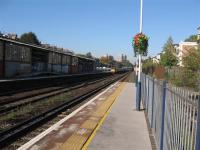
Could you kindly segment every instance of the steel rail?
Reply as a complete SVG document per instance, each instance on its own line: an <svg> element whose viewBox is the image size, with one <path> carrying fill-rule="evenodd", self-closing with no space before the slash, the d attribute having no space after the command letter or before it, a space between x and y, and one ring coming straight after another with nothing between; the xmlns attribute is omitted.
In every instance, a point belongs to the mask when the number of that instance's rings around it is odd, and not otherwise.
<svg viewBox="0 0 200 150"><path fill-rule="evenodd" d="M12 142L16 140L22 136L29 132L48 121L53 118L57 116L57 115L65 110L77 105L78 104L82 102L88 98L94 95L103 89L107 87L113 83L119 80L124 80L128 77L129 73L126 73L117 78L112 80L107 83L96 88L80 96L73 98L69 101L64 103L36 116L21 123L9 129L2 132L0 132L0 148L6 147L8 145Z"/></svg>
<svg viewBox="0 0 200 150"><path fill-rule="evenodd" d="M19 102L19 104L9 106L3 105L5 106L0 106L0 114L4 114L7 113L7 112L20 107L25 106L25 105L34 103L44 99L52 97L60 94L74 90L85 86L88 85L94 84L98 82L101 82L109 78L110 76L106 77L102 79L99 79L94 81L90 81L83 83L85 82L80 82L80 85L74 84L76 85L72 87L68 87L56 89L52 91L48 92L45 92L40 94L36 94L24 99L25 98L19 99L13 102ZM32 100L27 100L28 98L32 98ZM9 105L10 103L11 102L7 103ZM35 97L37 98L34 98Z"/></svg>
<svg viewBox="0 0 200 150"><path fill-rule="evenodd" d="M30 98L34 96L39 96L37 95L45 94L50 92L57 91L67 88L67 87L79 85L79 84L84 83L83 79L82 81L79 81L72 84L73 83L69 83L67 86L63 87L59 87L56 89L51 89L46 91L34 93L35 94L29 94L24 96L12 98L10 99L8 98L0 99L0 106L6 105L7 104L12 103L16 101L20 101L22 99L26 99ZM44 85L36 88L35 86L35 88L31 88L20 90L13 92L13 91L8 95L17 94L21 92L28 92L36 90L40 90L40 89L42 90L47 89L48 85L49 86L52 88L58 86L58 85L51 84L47 84L44 88ZM88 80L88 82L92 81L96 79L98 79L101 77L97 77L95 78L87 80L89 79L86 79L86 81ZM107 76L105 76L105 78L111 76L109 75ZM0 95L0 96L4 96L2 95ZM62 85L64 85L63 83Z"/></svg>

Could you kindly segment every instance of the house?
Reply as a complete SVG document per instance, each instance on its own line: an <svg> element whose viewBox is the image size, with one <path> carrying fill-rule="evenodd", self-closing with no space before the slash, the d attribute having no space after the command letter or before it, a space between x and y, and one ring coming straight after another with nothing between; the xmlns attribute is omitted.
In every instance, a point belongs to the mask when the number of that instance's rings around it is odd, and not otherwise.
<svg viewBox="0 0 200 150"><path fill-rule="evenodd" d="M197 30L198 31L197 36L197 40L199 44L200 42L200 27L198 27Z"/></svg>
<svg viewBox="0 0 200 150"><path fill-rule="evenodd" d="M181 41L177 47L175 47L177 55L178 60L178 64L179 66L183 66L183 58L187 56L187 55L191 50L195 48L196 50L198 46L198 43L196 42L185 42Z"/></svg>
<svg viewBox="0 0 200 150"><path fill-rule="evenodd" d="M157 55L152 58L153 63L159 63L161 58L161 54L163 53L158 53Z"/></svg>

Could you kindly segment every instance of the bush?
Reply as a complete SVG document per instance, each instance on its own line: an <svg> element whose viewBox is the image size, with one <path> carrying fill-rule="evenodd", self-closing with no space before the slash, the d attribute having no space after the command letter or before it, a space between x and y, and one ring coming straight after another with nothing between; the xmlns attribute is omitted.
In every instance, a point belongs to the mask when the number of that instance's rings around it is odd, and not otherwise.
<svg viewBox="0 0 200 150"><path fill-rule="evenodd" d="M153 76L159 79L164 79L166 77L166 73L164 72L166 72L164 67L163 66L159 66L159 64L154 70Z"/></svg>
<svg viewBox="0 0 200 150"><path fill-rule="evenodd" d="M142 68L143 73L147 74L152 76L156 67L157 67L157 64L153 63L153 61L149 59L147 61L146 59L143 63Z"/></svg>
<svg viewBox="0 0 200 150"><path fill-rule="evenodd" d="M199 79L199 74L195 72L191 71L193 70L187 70L186 68L183 68L179 69L179 70L174 73L176 74L168 74L168 81L173 84L180 87L185 87L195 90L195 91L199 91L199 86L198 82L200 78Z"/></svg>

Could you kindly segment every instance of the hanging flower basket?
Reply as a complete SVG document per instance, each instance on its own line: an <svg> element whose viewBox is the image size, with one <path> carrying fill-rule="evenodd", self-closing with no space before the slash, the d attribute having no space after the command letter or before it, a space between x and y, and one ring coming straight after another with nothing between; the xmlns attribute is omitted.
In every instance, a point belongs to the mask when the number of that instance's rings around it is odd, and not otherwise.
<svg viewBox="0 0 200 150"><path fill-rule="evenodd" d="M147 56L148 50L147 52L148 46L148 39L149 39L146 35L142 33L138 33L133 39L132 44L134 50L135 56L139 54L146 56Z"/></svg>

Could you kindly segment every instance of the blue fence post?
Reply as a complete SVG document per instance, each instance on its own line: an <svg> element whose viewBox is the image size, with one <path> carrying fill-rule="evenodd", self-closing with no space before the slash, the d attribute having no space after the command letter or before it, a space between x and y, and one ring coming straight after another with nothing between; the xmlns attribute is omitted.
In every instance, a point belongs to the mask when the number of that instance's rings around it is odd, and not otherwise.
<svg viewBox="0 0 200 150"><path fill-rule="evenodd" d="M163 146L164 132L164 127L165 113L165 107L166 93L166 81L163 81L163 89L162 94L163 92L162 97L162 108L161 112L162 110L161 115L161 125L160 140L160 150L163 150Z"/></svg>
<svg viewBox="0 0 200 150"><path fill-rule="evenodd" d="M137 86L136 97L136 110L139 111L140 111L141 95L141 81L139 82L137 82Z"/></svg>
<svg viewBox="0 0 200 150"><path fill-rule="evenodd" d="M200 94L198 97L198 106L197 110L198 108L197 119L197 128L196 141L196 150L200 150Z"/></svg>
<svg viewBox="0 0 200 150"><path fill-rule="evenodd" d="M154 106L154 77L152 80L152 105L151 103L152 107L152 110L151 115L152 113L151 120L151 129L153 126L153 121L154 113L153 115L154 110L153 112Z"/></svg>
<svg viewBox="0 0 200 150"><path fill-rule="evenodd" d="M143 104L145 110L146 108L146 95L147 87L146 80L146 76L145 74L144 83L144 95L143 100L144 104L143 102L144 106Z"/></svg>
<svg viewBox="0 0 200 150"><path fill-rule="evenodd" d="M136 110L139 111L140 111L141 99L141 82L143 81L143 77L141 72L140 81L137 82L136 95ZM144 84L144 83L143 82L143 84Z"/></svg>
<svg viewBox="0 0 200 150"><path fill-rule="evenodd" d="M150 78L148 76L148 84L147 88L148 86L147 91L147 100L146 111L148 115L149 103L149 90L150 92L149 88L149 84Z"/></svg>

